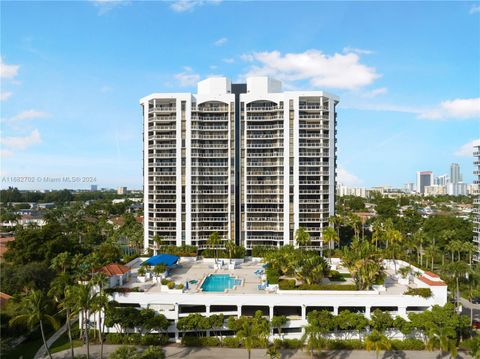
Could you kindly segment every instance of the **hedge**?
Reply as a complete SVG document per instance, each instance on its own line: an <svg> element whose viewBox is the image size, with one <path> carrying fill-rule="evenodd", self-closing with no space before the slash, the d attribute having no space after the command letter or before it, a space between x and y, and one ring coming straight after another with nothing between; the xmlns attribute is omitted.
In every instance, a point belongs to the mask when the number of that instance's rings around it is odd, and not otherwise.
<svg viewBox="0 0 480 359"><path fill-rule="evenodd" d="M183 257L196 257L198 249L194 246L186 245L179 246L179 247L171 245L161 245L158 250L159 253L163 253L168 254L175 255Z"/></svg>
<svg viewBox="0 0 480 359"><path fill-rule="evenodd" d="M270 285L271 284L278 284L279 282L280 273L276 269L268 267L265 271L267 279Z"/></svg>
<svg viewBox="0 0 480 359"><path fill-rule="evenodd" d="M432 296L432 292L430 288L410 288L402 294L405 294L403 295L419 296L425 298L429 298Z"/></svg>
<svg viewBox="0 0 480 359"><path fill-rule="evenodd" d="M323 349L336 350L357 350L364 349L365 347L363 341L356 339L348 339L346 340L329 340L325 341L325 348Z"/></svg>
<svg viewBox="0 0 480 359"><path fill-rule="evenodd" d="M280 349L299 349L303 348L303 343L301 340L297 339L276 339L275 338L274 343L275 348Z"/></svg>
<svg viewBox="0 0 480 359"><path fill-rule="evenodd" d="M305 283L295 287L295 280L291 279L283 279L279 281L279 289L284 290L330 290L335 291L333 290L344 291L352 291L356 290L355 284L313 284L309 285Z"/></svg>
<svg viewBox="0 0 480 359"><path fill-rule="evenodd" d="M393 350L423 350L425 349L425 345L421 340L412 338L406 338L408 339L401 340L395 339L391 340L392 351Z"/></svg>
<svg viewBox="0 0 480 359"><path fill-rule="evenodd" d="M105 340L106 344L122 344L145 345L164 345L168 344L169 340L168 336L163 334L153 334L151 333L142 335L138 333L131 333L127 334L117 333L107 333Z"/></svg>

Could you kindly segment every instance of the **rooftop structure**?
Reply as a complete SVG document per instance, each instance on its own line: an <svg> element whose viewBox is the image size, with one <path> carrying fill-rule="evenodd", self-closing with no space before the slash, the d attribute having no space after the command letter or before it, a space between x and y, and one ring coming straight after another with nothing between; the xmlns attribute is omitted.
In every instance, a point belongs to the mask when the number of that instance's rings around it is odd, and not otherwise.
<svg viewBox="0 0 480 359"><path fill-rule="evenodd" d="M153 237L158 236L163 243L177 245L194 245L204 249L211 232L218 232L223 240L232 240L248 249L255 245L276 245L295 244L294 233L301 225L309 231L314 248L323 248L322 229L328 225L328 217L334 215L336 154L336 106L339 100L336 96L320 91L283 92L281 82L267 77L248 77L245 84L232 84L228 78L217 77L198 82L198 93L155 93L141 99L144 118L144 210L145 216L144 249L155 248Z"/></svg>
<svg viewBox="0 0 480 359"><path fill-rule="evenodd" d="M286 315L289 320L288 329L284 331L286 338L300 338L307 322L307 314L313 310L327 310L336 315L341 311L347 309L354 312L363 313L368 319L375 309L389 312L393 316L399 315L406 318L409 312L419 312L429 309L434 305L444 305L447 301L447 286L436 274L411 266L411 274L404 278L397 274L400 268L411 265L402 261L384 260L387 276L383 285L376 285L370 290L357 291L353 290L280 290L277 285L266 284L263 263L254 258L245 262L243 259L231 260L222 260L206 259L197 261L193 258L182 258L179 264L168 271L167 278L177 284L177 288L170 288L154 278L145 281L143 276L139 278L138 273L140 266L147 258L138 258L128 264L131 269L130 280L122 286L128 289L112 294L112 299L118 302L120 306L125 305L153 309L166 316L172 323L169 329L171 337L178 340L179 334L176 328L177 320L192 313L197 313L208 316L214 314L224 314L226 319L230 316L253 315L258 309L267 316ZM407 290L414 288L430 288L432 295L428 298L406 294ZM218 281L229 281L225 286L223 291L219 292L219 285L207 286L208 279L218 279ZM339 259L332 258L332 266L342 273L348 272L342 265ZM116 328L108 328L107 331L114 332ZM347 285L353 279L347 278Z"/></svg>

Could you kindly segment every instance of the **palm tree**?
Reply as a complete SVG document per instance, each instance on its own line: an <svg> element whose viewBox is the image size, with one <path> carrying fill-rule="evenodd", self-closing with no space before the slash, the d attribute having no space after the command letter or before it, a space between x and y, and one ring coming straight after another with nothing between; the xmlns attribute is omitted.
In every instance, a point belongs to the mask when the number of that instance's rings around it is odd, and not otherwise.
<svg viewBox="0 0 480 359"><path fill-rule="evenodd" d="M476 246L471 242L463 242L462 244L462 248L464 252L468 253L468 261L470 266L472 266L472 253L476 251L479 248Z"/></svg>
<svg viewBox="0 0 480 359"><path fill-rule="evenodd" d="M52 357L46 342L44 327L44 322L46 321L50 323L55 330L59 327L58 321L52 316L47 313L48 306L43 293L39 290L33 290L23 298L20 304L20 313L9 321L9 325L13 325L18 322L25 322L31 329L37 325L41 326L40 327L43 343L46 351L50 359L52 359Z"/></svg>
<svg viewBox="0 0 480 359"><path fill-rule="evenodd" d="M308 246L310 243L310 235L307 230L303 227L300 227L296 230L295 235L295 242L296 242L298 246L303 247Z"/></svg>
<svg viewBox="0 0 480 359"><path fill-rule="evenodd" d="M207 243L214 251L215 264L217 261L217 248L218 246L221 242L220 236L218 232L213 232L210 236L207 242Z"/></svg>
<svg viewBox="0 0 480 359"><path fill-rule="evenodd" d="M103 359L103 348L104 340L103 342L104 321L103 319L105 315L109 302L108 297L105 292L105 288L108 284L108 278L102 273L100 272L95 274L91 281L92 286L100 288L98 292L93 299L91 307L92 313L96 313L98 316L98 321L97 325L99 334L100 346L100 359Z"/></svg>
<svg viewBox="0 0 480 359"><path fill-rule="evenodd" d="M480 264L478 263L473 267L472 267L470 272L469 273L469 300L472 301L473 297L473 288L480 288ZM470 309L470 323L473 324L473 307L471 304Z"/></svg>
<svg viewBox="0 0 480 359"><path fill-rule="evenodd" d="M377 330L373 330L365 339L365 347L367 351L374 349L376 353L376 358L378 359L379 353L382 350L388 350L391 348L391 344L388 338Z"/></svg>
<svg viewBox="0 0 480 359"><path fill-rule="evenodd" d="M259 335L259 331L256 325L252 321L245 320L242 324L241 329L237 331L236 335L237 337L243 345L246 350L247 350L249 359L251 358L251 350L253 347L255 341Z"/></svg>
<svg viewBox="0 0 480 359"><path fill-rule="evenodd" d="M337 234L333 227L325 227L322 232L322 236L325 242L327 242L329 247L329 256L331 259L331 254L330 252L332 248L335 248L335 243L340 241L340 239Z"/></svg>
<svg viewBox="0 0 480 359"><path fill-rule="evenodd" d="M395 273L397 272L396 261L396 254L395 250L396 246L400 244L404 239L400 231L393 229L389 229L386 234L387 238L392 244L391 248L394 265L394 269Z"/></svg>
<svg viewBox="0 0 480 359"><path fill-rule="evenodd" d="M430 329L427 335L428 337L426 348L431 352L435 347L439 347L440 351L445 352L449 352L451 355L451 357L456 357L457 351L455 339L455 332L449 327L435 327Z"/></svg>
<svg viewBox="0 0 480 359"><path fill-rule="evenodd" d="M95 298L97 294L92 290L92 286L89 282L85 285L77 285L72 288L72 296L76 298L76 309L81 315L82 325L84 332L84 337L86 342L87 350L87 359L90 359L89 326L90 317Z"/></svg>
<svg viewBox="0 0 480 359"><path fill-rule="evenodd" d="M305 347L310 353L311 358L313 358L314 351L320 349L322 341L319 328L314 324L310 323L308 323L305 327L305 331L301 339L305 346Z"/></svg>
<svg viewBox="0 0 480 359"><path fill-rule="evenodd" d="M423 257L424 253L423 249L423 245L426 239L426 235L421 229L415 233L413 239L417 247L417 261L420 265L422 268L423 264Z"/></svg>
<svg viewBox="0 0 480 359"><path fill-rule="evenodd" d="M274 345L270 345L267 350L266 355L267 356L271 359L280 359L281 357L280 353Z"/></svg>
<svg viewBox="0 0 480 359"><path fill-rule="evenodd" d="M458 307L458 302L460 297L459 290L459 278L466 275L466 274L470 272L470 268L468 264L462 261L457 261L459 262L451 262L444 266L445 271L451 278L455 280L456 284L456 307Z"/></svg>
<svg viewBox="0 0 480 359"><path fill-rule="evenodd" d="M72 284L71 278L67 273L61 274L52 281L48 295L53 298L56 303L58 304L59 308L65 310L66 314L66 319L67 331L70 345L71 355L72 359L74 358L74 349L71 332L71 327L70 322L72 318L72 310L73 306L71 301L67 298L69 294L71 284Z"/></svg>
<svg viewBox="0 0 480 359"><path fill-rule="evenodd" d="M282 327L286 324L287 320L286 316L284 315L280 315L282 316L273 316L271 323L272 328L277 328L281 339L283 339L282 334Z"/></svg>
<svg viewBox="0 0 480 359"><path fill-rule="evenodd" d="M236 249L236 245L234 241L232 240L230 240L226 242L225 247L228 253L229 258L232 259Z"/></svg>

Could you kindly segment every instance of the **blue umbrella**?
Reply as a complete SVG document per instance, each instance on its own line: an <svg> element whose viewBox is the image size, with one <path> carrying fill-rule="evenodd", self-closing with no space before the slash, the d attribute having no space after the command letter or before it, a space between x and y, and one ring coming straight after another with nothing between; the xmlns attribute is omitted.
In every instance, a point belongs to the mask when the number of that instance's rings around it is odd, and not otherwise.
<svg viewBox="0 0 480 359"><path fill-rule="evenodd" d="M189 289L189 285L188 281L186 281L185 286L186 289Z"/></svg>

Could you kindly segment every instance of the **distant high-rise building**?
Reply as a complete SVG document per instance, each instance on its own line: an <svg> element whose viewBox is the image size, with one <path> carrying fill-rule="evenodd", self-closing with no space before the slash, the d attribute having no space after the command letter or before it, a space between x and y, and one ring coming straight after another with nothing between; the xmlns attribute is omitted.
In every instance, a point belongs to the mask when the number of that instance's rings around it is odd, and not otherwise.
<svg viewBox="0 0 480 359"><path fill-rule="evenodd" d="M118 187L117 190L117 194L119 195L123 195L127 193L127 187Z"/></svg>
<svg viewBox="0 0 480 359"><path fill-rule="evenodd" d="M454 184L456 184L462 182L463 182L463 177L461 173L460 172L460 167L458 163L452 163L450 167L450 182Z"/></svg>
<svg viewBox="0 0 480 359"><path fill-rule="evenodd" d="M404 190L408 193L414 192L415 190L415 185L412 181L411 183L406 183L404 186Z"/></svg>
<svg viewBox="0 0 480 359"><path fill-rule="evenodd" d="M440 175L442 176L435 177L434 181L434 185L441 186L446 186L450 181L450 179L448 175L446 174L444 175Z"/></svg>
<svg viewBox="0 0 480 359"><path fill-rule="evenodd" d="M91 185L90 191L94 192L98 190L98 186L96 185Z"/></svg>
<svg viewBox="0 0 480 359"><path fill-rule="evenodd" d="M425 192L425 187L428 186L432 186L433 182L433 175L431 171L419 171L418 173L417 171L416 182L416 189L417 193L424 194Z"/></svg>
<svg viewBox="0 0 480 359"><path fill-rule="evenodd" d="M474 211L475 215L474 220L474 228L473 239L474 243L478 246L477 254L473 256L476 262L480 262L480 201L480 145L474 146L474 176L476 177L473 184L477 185L476 191L473 193L477 196L474 197Z"/></svg>

